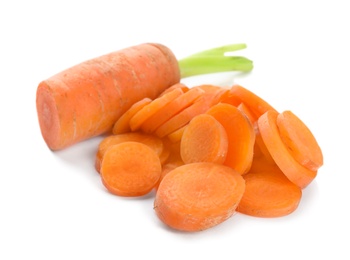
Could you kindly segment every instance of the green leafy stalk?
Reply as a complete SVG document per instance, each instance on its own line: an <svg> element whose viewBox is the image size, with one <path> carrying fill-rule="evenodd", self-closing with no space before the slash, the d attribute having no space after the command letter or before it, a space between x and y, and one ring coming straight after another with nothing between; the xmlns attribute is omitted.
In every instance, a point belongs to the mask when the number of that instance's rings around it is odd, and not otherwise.
<svg viewBox="0 0 350 260"><path fill-rule="evenodd" d="M227 45L200 52L179 60L179 64L181 73L181 78L204 74L220 72L235 71L248 72L253 69L253 62L245 57L228 55L229 53L246 48L246 44L231 44Z"/></svg>

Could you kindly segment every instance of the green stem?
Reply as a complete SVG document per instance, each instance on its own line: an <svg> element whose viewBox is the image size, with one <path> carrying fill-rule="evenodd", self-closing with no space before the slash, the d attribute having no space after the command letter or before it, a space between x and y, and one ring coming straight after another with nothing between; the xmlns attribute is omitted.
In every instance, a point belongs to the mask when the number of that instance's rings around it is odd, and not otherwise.
<svg viewBox="0 0 350 260"><path fill-rule="evenodd" d="M246 44L231 44L227 45L200 52L189 56L178 61L180 68L181 74L181 78L204 74L220 72L235 71L250 72L253 68L253 62L245 57L228 55L227 54L234 51L239 50L246 48Z"/></svg>

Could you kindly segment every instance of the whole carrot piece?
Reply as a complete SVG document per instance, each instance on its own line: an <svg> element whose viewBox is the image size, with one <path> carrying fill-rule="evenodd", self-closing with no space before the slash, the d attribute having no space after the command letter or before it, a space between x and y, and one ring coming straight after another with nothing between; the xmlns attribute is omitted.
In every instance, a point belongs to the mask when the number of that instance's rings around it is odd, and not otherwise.
<svg viewBox="0 0 350 260"><path fill-rule="evenodd" d="M147 43L130 47L86 61L61 72L41 82L37 89L36 103L39 122L43 137L50 149L55 150L61 149L88 138L110 131L118 118L134 103L146 97L153 99L166 89L180 81L180 73L177 60L171 50L160 44Z"/></svg>

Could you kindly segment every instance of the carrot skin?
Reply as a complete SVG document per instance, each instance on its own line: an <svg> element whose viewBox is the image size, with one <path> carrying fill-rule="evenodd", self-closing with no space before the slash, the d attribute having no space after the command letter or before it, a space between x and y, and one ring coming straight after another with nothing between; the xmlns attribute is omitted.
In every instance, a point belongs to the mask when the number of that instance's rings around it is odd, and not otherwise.
<svg viewBox="0 0 350 260"><path fill-rule="evenodd" d="M36 96L36 103L38 119L43 138L51 150L60 150L85 139L111 131L114 123L132 104L146 97L155 98L167 88L180 81L180 73L177 61L173 53L167 47L157 44L143 44L127 48L86 61L65 70L41 82L38 86ZM91 75L87 72L91 70Z"/></svg>

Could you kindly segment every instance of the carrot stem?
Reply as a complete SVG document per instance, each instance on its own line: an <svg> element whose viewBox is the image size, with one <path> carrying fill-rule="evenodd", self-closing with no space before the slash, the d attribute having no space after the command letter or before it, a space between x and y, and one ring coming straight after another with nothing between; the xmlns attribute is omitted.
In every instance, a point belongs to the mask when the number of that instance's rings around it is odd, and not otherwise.
<svg viewBox="0 0 350 260"><path fill-rule="evenodd" d="M253 62L247 58L242 56L234 56L231 54L232 52L246 48L246 44L231 44L203 51L189 56L178 61L182 78L198 75L212 73L220 72L237 71L248 72L253 69Z"/></svg>

